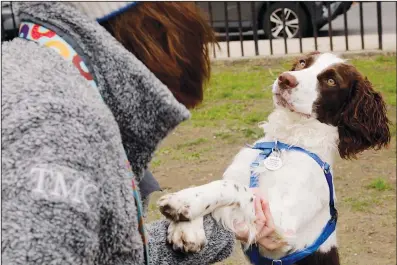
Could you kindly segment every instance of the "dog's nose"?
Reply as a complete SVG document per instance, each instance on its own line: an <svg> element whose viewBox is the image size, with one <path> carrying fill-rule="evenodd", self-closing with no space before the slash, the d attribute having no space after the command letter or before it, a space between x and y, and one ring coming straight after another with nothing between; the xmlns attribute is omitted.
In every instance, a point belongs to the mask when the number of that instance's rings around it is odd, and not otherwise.
<svg viewBox="0 0 397 265"><path fill-rule="evenodd" d="M282 88L288 89L291 88L295 88L298 84L297 79L292 75L288 73L284 73L280 75L278 79L278 83L281 89Z"/></svg>

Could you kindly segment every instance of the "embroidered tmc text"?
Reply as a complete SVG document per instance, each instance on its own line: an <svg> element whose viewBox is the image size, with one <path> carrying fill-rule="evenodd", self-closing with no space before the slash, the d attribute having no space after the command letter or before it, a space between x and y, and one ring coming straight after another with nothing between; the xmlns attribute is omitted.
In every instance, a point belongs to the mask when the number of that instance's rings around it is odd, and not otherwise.
<svg viewBox="0 0 397 265"><path fill-rule="evenodd" d="M33 176L34 182L34 187L32 191L34 194L38 195L42 198L49 200L60 200L71 203L78 204L82 204L89 209L91 207L87 201L87 196L93 193L97 193L98 189L96 186L84 180L82 177L70 176L65 177L63 173L48 169L46 168L38 167L36 168L32 168L31 173Z"/></svg>

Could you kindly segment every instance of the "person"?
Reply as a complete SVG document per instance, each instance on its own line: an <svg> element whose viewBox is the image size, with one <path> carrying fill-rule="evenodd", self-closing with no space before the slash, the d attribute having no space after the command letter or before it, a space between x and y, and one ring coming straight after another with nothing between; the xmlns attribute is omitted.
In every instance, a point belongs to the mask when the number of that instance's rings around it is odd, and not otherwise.
<svg viewBox="0 0 397 265"><path fill-rule="evenodd" d="M13 2L13 6L21 21L19 37L2 45L2 261L6 264L63 264L107 264L211 264L227 258L232 252L235 235L219 226L209 215L204 219L208 244L198 253L186 255L174 250L166 241L168 221L162 220L144 226L140 187L147 190L146 198L157 187L146 168L155 149L162 139L180 123L190 117L188 109L200 103L203 97L203 85L209 77L210 69L207 45L215 40L213 33L194 5L187 3L157 2ZM272 230L270 213L265 201L257 199L259 242ZM236 236L243 241L246 237L243 231Z"/></svg>

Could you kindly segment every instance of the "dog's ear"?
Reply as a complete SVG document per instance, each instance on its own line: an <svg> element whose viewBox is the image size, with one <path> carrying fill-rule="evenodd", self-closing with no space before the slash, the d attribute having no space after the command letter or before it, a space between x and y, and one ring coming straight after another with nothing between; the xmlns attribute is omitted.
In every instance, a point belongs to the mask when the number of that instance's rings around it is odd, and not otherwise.
<svg viewBox="0 0 397 265"><path fill-rule="evenodd" d="M313 56L321 54L320 52L315 50L316 51L313 51L307 54L307 56Z"/></svg>
<svg viewBox="0 0 397 265"><path fill-rule="evenodd" d="M390 141L389 121L387 115L386 105L380 93L374 91L372 85L368 79L363 77L357 72L350 88L349 97L341 115L340 121L338 127L340 140L338 148L341 158L355 158L357 154L367 149L373 148L377 150L388 145Z"/></svg>
<svg viewBox="0 0 397 265"><path fill-rule="evenodd" d="M309 53L308 53L302 57L303 56L294 59L292 63L292 66L289 71L293 71L297 69L297 66L299 62L301 59L305 59L307 62L308 60L310 65L312 60L313 62L313 58L318 55L321 54L319 51L314 51Z"/></svg>

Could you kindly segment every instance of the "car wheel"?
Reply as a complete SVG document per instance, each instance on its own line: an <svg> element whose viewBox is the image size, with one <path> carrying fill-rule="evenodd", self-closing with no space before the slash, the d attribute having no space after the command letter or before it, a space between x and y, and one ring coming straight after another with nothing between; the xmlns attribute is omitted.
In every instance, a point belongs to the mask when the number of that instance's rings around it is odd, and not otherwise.
<svg viewBox="0 0 397 265"><path fill-rule="evenodd" d="M269 37L268 27L270 29L271 35L273 39L280 38L284 38L285 33L287 38L294 38L299 36L299 30L301 30L302 38L310 34L310 28L309 19L303 9L304 8L297 9L296 4L279 2L270 6L266 11L263 17L263 28L267 37ZM285 26L285 31L284 28L282 17L283 17L282 12L284 8ZM270 22L270 25L267 23Z"/></svg>

